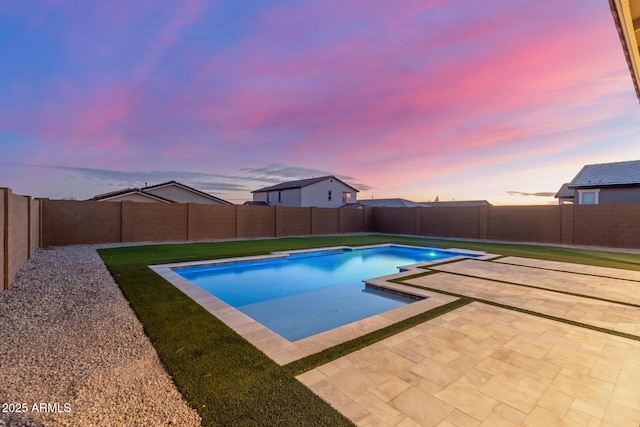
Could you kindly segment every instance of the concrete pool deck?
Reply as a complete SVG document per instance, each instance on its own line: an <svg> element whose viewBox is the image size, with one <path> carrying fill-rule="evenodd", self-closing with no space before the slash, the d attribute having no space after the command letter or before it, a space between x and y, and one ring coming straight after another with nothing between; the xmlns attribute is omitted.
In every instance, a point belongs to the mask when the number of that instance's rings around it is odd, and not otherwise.
<svg viewBox="0 0 640 427"><path fill-rule="evenodd" d="M433 293L443 292L451 297L464 296L474 299L471 303L298 376L300 381L359 426L493 426L498 425L637 426L640 422L640 272L531 259L507 257L490 261L463 260L430 267L431 274L407 280L407 284L423 287Z"/></svg>

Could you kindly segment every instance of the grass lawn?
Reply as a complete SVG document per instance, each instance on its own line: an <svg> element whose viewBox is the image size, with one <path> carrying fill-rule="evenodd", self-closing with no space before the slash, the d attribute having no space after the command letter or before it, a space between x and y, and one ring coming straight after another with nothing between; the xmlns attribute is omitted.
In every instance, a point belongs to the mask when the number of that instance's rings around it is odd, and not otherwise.
<svg viewBox="0 0 640 427"><path fill-rule="evenodd" d="M262 254L274 251L343 245L353 246L384 243L397 243L447 248L452 247L484 251L509 256L518 256L635 270L640 270L639 255L567 248L454 241L421 238L377 235L347 236L313 237L183 244L171 244L103 249L99 252L139 318L165 366L189 404L200 412L204 425L265 425L330 426L353 425L349 421L295 379L295 375L448 311L469 303L471 299L465 298L282 367L278 365L204 309L149 269L147 265Z"/></svg>

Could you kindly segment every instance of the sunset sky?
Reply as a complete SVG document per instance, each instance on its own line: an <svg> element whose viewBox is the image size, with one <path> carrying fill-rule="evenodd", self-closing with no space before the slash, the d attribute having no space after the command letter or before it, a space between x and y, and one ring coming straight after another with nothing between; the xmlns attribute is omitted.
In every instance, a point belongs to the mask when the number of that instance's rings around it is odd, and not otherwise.
<svg viewBox="0 0 640 427"><path fill-rule="evenodd" d="M552 195L586 164L640 159L640 109L607 0L375 0L131 1L20 0L0 2L0 187L36 197L84 199L118 189L175 180L238 204L251 199L250 191L283 181L333 174L360 189L359 199L401 197L416 201L485 199L497 205L555 203Z"/></svg>

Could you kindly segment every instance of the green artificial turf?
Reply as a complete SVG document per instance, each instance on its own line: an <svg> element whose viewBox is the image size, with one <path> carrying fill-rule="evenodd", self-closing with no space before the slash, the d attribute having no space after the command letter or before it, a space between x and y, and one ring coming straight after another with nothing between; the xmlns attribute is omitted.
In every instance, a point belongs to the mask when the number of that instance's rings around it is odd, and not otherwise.
<svg viewBox="0 0 640 427"><path fill-rule="evenodd" d="M189 404L199 411L205 425L282 426L333 426L353 424L294 378L298 374L472 301L466 298L300 360L283 367L278 365L204 309L149 269L147 265L262 254L274 251L345 245L355 246L383 243L399 243L444 248L452 247L484 251L509 256L517 256L629 269L640 270L639 255L568 248L472 242L380 235L313 237L125 247L99 250L100 254L139 318L165 366Z"/></svg>

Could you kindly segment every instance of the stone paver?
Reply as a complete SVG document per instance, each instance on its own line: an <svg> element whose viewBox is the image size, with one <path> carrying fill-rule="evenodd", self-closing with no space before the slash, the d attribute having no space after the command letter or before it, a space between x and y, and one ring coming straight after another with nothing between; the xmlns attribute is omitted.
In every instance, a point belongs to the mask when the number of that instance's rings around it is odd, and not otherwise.
<svg viewBox="0 0 640 427"><path fill-rule="evenodd" d="M454 293L482 300L494 302L528 310L538 313L565 319L611 330L634 335L640 337L640 307L629 306L599 300L521 286L516 286L500 282L446 273L438 273L406 281L411 284ZM543 270L541 274L547 273Z"/></svg>
<svg viewBox="0 0 640 427"><path fill-rule="evenodd" d="M626 270L613 268L579 264L568 263L555 261L516 257L506 257L494 260L494 262L541 268L551 270L564 271L597 276L617 278L627 280L631 280L640 282L640 271Z"/></svg>
<svg viewBox="0 0 640 427"><path fill-rule="evenodd" d="M640 421L640 341L508 309L474 302L301 375L297 378L360 426L402 426L409 425L432 426L580 426L591 425L614 426L639 426ZM430 267L438 273L407 280L408 284L470 297L640 337L640 308L618 303L623 302L635 304L640 303L640 277L637 272L556 262L509 257L494 262L466 260Z"/></svg>
<svg viewBox="0 0 640 427"><path fill-rule="evenodd" d="M547 289L574 293L587 296L640 305L640 285L637 281L606 277L597 277L589 275L559 271L543 270L536 268L493 262L470 260L463 261L431 267L435 270L494 280L539 287ZM562 263L569 267L574 264Z"/></svg>
<svg viewBox="0 0 640 427"><path fill-rule="evenodd" d="M505 309L475 302L301 375L297 378L359 425L382 425L395 426L410 425L433 426L493 425L553 425L582 426L586 425L637 426L640 418L640 342Z"/></svg>

